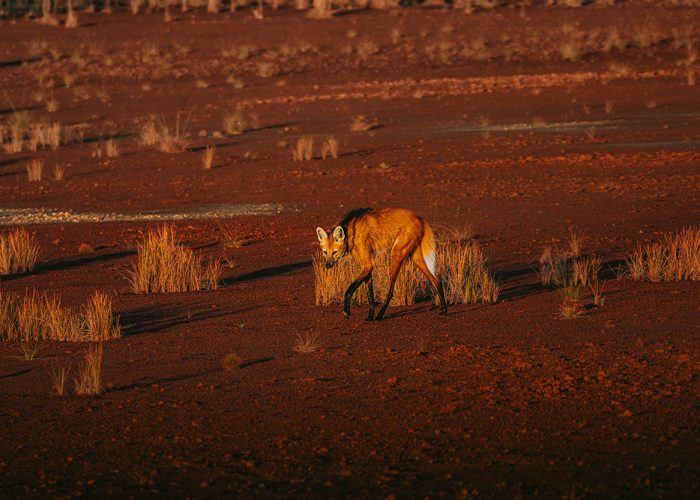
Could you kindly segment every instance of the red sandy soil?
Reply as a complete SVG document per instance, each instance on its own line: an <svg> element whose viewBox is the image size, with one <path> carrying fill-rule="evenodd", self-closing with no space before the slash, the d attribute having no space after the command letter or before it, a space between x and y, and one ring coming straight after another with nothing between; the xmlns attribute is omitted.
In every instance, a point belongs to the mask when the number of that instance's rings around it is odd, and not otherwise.
<svg viewBox="0 0 700 500"><path fill-rule="evenodd" d="M41 207L96 211L183 209L218 203L282 203L282 215L219 221L238 229L250 244L225 250L217 220L177 224L183 240L209 256L227 255L236 265L224 269L222 288L199 293L143 295L131 292L127 276L142 223L32 225L42 248L40 264L31 275L3 277L1 290L37 289L59 294L65 306L78 308L95 289L114 293L125 337L104 344L103 393L96 397L51 395L50 365L78 366L86 345L41 344L38 359L25 361L17 344L0 344L0 495L6 498L79 495L121 497L237 495L363 497L408 496L697 497L700 487L700 295L697 283L638 283L613 271L636 245L700 221L700 103L696 86L687 85L685 36L698 37L698 10L624 3L612 7L500 9L471 15L436 9L371 10L319 21L285 8L257 22L247 10L233 14L175 13L175 23L164 24L161 15L79 14L80 27L70 30L23 21L0 23L0 122L8 123L14 109L30 109L32 121L56 122L84 129L84 142L0 157L0 208ZM471 225L501 283L501 301L494 305L455 305L444 318L427 302L391 308L385 322L367 323L360 307L345 321L338 306L315 306L310 258L316 248L315 226L331 227L352 206L407 206L437 227ZM536 266L544 245L565 245L570 227L585 233L583 251L603 256L606 302L572 321L559 318L560 293L540 286ZM173 123L177 110L187 114L194 139L185 153L167 154L137 144L139 122L151 113ZM602 41L615 27L623 38L651 32L654 43L631 42L623 49L583 51L580 61L563 61L558 49L571 31ZM303 135L339 138L340 158L293 162L289 148ZM213 135L237 104L256 122L242 136ZM105 136L116 136L122 153L115 158L95 157L95 145ZM321 349L307 355L292 351L296 336L317 333ZM46 160L44 181L28 183L24 165L34 156ZM481 36L486 60L462 56L460 49ZM380 125L372 131L350 132L350 123L360 113ZM308 49L288 58L268 52L304 40ZM217 145L213 170L201 168L201 147ZM249 58L223 57L222 48L254 46ZM378 52L361 59L355 47L366 38L377 43ZM232 351L244 359L239 369L224 371L221 359ZM56 162L66 166L67 179L55 182L50 175ZM273 65L273 76L258 76L260 62ZM225 82L231 74L243 81L242 89ZM60 107L50 114L44 106L53 97ZM78 253L81 242L95 247L94 253ZM77 76L71 87L64 86L64 74ZM392 28L401 29L396 45L391 40ZM141 57L152 46L157 56ZM570 128L545 129L555 122Z"/></svg>

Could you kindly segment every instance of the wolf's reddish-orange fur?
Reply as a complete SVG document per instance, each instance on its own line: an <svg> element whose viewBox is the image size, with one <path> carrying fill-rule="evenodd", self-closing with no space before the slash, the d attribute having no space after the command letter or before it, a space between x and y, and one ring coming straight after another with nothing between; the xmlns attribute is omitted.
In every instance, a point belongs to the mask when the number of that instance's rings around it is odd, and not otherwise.
<svg viewBox="0 0 700 500"><path fill-rule="evenodd" d="M432 230L428 224L412 210L399 208L374 209L355 209L348 213L330 235L321 228L317 228L317 234L327 269L333 266L338 260L351 252L362 270L346 291L344 305L344 314L349 317L349 302L352 295L361 284L366 282L369 306L368 320L374 319L374 301L372 283L373 255L390 247L390 282L388 294L376 319L381 320L392 297L395 280L403 264L410 258L419 270L424 274L437 290L443 315L447 309L441 282L436 273L435 266L435 243Z"/></svg>

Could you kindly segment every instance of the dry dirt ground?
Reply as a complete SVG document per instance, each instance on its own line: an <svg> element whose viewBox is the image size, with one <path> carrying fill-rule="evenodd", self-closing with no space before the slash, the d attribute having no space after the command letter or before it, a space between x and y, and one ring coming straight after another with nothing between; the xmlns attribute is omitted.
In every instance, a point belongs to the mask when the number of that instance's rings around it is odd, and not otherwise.
<svg viewBox="0 0 700 500"><path fill-rule="evenodd" d="M271 10L259 21L246 9L231 15L173 11L175 21L164 24L162 13L133 16L124 8L111 15L79 13L79 27L71 30L23 20L0 22L0 124L23 117L30 123L61 123L66 143L59 147L0 154L0 214L5 225L31 223L42 249L39 265L31 275L2 277L0 289L18 292L33 288L60 295L64 305L78 308L95 289L113 293L125 336L104 344L103 393L96 397L51 395L50 365L77 366L85 345L45 343L34 361L24 361L18 344L0 344L0 497L110 496L272 496L697 497L700 489L700 295L697 282L641 283L619 275L621 261L639 244L700 221L700 98L693 81L700 31L698 8L662 7L631 1L609 7L498 9L474 13L422 8L358 12L319 21L291 9ZM455 305L444 318L427 302L391 308L384 322L367 323L358 307L347 321L338 306L315 306L311 257L316 248L315 226L333 226L350 207L407 206L438 228L470 225L501 282L501 300L495 305ZM219 208L221 217L176 221L182 240L210 257L228 257L221 288L213 291L149 295L132 293L127 276L141 231L156 224L138 213L204 213ZM583 251L604 257L605 304L572 321L559 318L560 292L541 286L536 269L543 246L564 244L570 228L584 232ZM138 143L139 128L149 115L173 125L179 112L192 136L184 152L171 154ZM45 213L132 214L134 219L41 219L22 208ZM290 149L301 136L315 136L315 159L293 162ZM239 108L248 122L242 135L226 134L222 120ZM292 351L297 335L317 335L320 349L307 355ZM248 243L240 248L224 248L221 224L233 227ZM43 180L28 183L25 167L34 157L45 160ZM339 140L339 158L320 159L320 144L331 135ZM238 370L224 371L221 359L234 351L244 360ZM202 168L202 149L215 145L213 169ZM376 127L361 132L350 129L359 114ZM276 209L232 217L239 205ZM118 142L119 156L105 156L107 139ZM52 179L57 163L65 168L65 180ZM78 253L81 243L92 245L94 253Z"/></svg>

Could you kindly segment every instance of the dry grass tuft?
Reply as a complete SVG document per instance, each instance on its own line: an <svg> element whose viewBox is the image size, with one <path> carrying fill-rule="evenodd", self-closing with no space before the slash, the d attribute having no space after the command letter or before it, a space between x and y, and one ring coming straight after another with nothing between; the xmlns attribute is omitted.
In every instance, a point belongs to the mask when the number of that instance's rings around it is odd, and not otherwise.
<svg viewBox="0 0 700 500"><path fill-rule="evenodd" d="M310 353L315 352L321 347L318 341L319 333L317 332L308 331L308 332L301 334L297 334L293 349L296 353Z"/></svg>
<svg viewBox="0 0 700 500"><path fill-rule="evenodd" d="M103 347L101 343L89 345L85 353L85 357L78 369L77 376L74 380L76 394L81 395L98 395L101 391L101 378L103 351Z"/></svg>
<svg viewBox="0 0 700 500"><path fill-rule="evenodd" d="M561 318L569 320L579 318L583 313L583 304L580 299L581 291L581 285L569 284L561 289L561 292L563 300L560 309Z"/></svg>
<svg viewBox="0 0 700 500"><path fill-rule="evenodd" d="M354 132L360 132L369 131L373 129L378 127L379 123L376 119L372 120L368 120L364 115L359 115L354 118L349 129Z"/></svg>
<svg viewBox="0 0 700 500"><path fill-rule="evenodd" d="M118 143L114 138L109 138L105 143L105 153L107 157L118 157L120 153Z"/></svg>
<svg viewBox="0 0 700 500"><path fill-rule="evenodd" d="M147 146L157 145L159 151L167 153L179 153L185 151L189 145L190 134L188 126L188 119L182 120L181 113L177 113L174 125L169 125L162 119L158 120L153 116L149 116L143 123L139 132L139 141L142 145Z"/></svg>
<svg viewBox="0 0 700 500"><path fill-rule="evenodd" d="M696 227L685 228L678 232L665 234L663 241L638 246L636 250L626 258L627 268L632 279L636 281L646 280L654 282L668 281L695 280L700 279L700 228Z"/></svg>
<svg viewBox="0 0 700 500"><path fill-rule="evenodd" d="M121 337L121 329L118 316L114 315L112 300L109 296L102 292L96 291L91 297L88 303L84 306L82 317L84 325L84 335L92 341L101 341L113 339Z"/></svg>
<svg viewBox="0 0 700 500"><path fill-rule="evenodd" d="M450 303L473 303L477 302L496 303L499 295L499 286L486 267L486 260L478 244L474 241L458 240L450 240L436 246L436 261L438 272L443 282L446 300ZM321 255L317 253L312 258L315 281L315 304L320 305L341 304L347 288L359 272L359 267L352 257L341 260L332 269L326 269ZM396 281L391 306L410 305L423 298L428 298L434 292L426 279L410 260L402 266ZM388 291L389 283L390 255L388 251L376 255L374 259L373 281L376 300L381 301ZM351 299L354 304L367 304L366 286L362 285Z"/></svg>
<svg viewBox="0 0 700 500"><path fill-rule="evenodd" d="M573 261L571 281L576 284L587 286L597 280L602 266L602 258L598 256L593 255L585 258L578 258Z"/></svg>
<svg viewBox="0 0 700 500"><path fill-rule="evenodd" d="M352 281L359 273L359 267L351 256L336 263L332 269L326 269L320 254L316 253L312 258L312 265L315 277L315 299L317 305L342 304L345 292ZM410 261L402 267L396 280L391 305L400 306L413 304L419 298L427 295L425 281L423 277ZM375 256L374 260L373 279L375 299L381 301L388 291L389 281L389 252L383 252ZM352 304L367 304L367 297L366 286L362 285L352 298Z"/></svg>
<svg viewBox="0 0 700 500"><path fill-rule="evenodd" d="M60 181L64 180L65 176L65 169L62 165L58 164L57 163L54 167L54 178L56 181Z"/></svg>
<svg viewBox="0 0 700 500"><path fill-rule="evenodd" d="M50 374L52 384L52 388L54 393L59 396L63 396L65 393L65 384L69 374L71 370L71 366L65 367L60 367L56 364L52 364Z"/></svg>
<svg viewBox="0 0 700 500"><path fill-rule="evenodd" d="M499 292L499 285L487 270L486 265L487 260L477 242L473 240L449 240L437 246L436 253L436 260L438 273L443 280L446 301L451 304L464 303L475 303L479 302L490 303L497 303Z"/></svg>
<svg viewBox="0 0 700 500"><path fill-rule="evenodd" d="M40 342L36 340L32 340L28 341L20 341L20 347L22 351L24 359L28 361L34 360L39 351Z"/></svg>
<svg viewBox="0 0 700 500"><path fill-rule="evenodd" d="M292 156L294 161L313 160L313 144L314 140L312 136L306 136L298 139L295 147L292 151Z"/></svg>
<svg viewBox="0 0 700 500"><path fill-rule="evenodd" d="M219 260L215 260L205 265L201 257L196 256L193 250L177 243L176 238L176 228L172 225L162 225L156 231L149 230L137 247L138 255L130 274L132 287L135 292L154 293L197 291L204 289L217 289L222 267Z"/></svg>
<svg viewBox="0 0 700 500"><path fill-rule="evenodd" d="M604 298L603 293L605 286L606 282L605 280L601 282L596 279L589 285L593 298L595 306L602 307L605 302L605 296Z"/></svg>
<svg viewBox="0 0 700 500"><path fill-rule="evenodd" d="M33 159L27 164L26 169L29 182L37 182L41 181L43 172L44 164L43 160Z"/></svg>
<svg viewBox="0 0 700 500"><path fill-rule="evenodd" d="M333 159L337 159L338 153L338 140L334 137L330 137L323 142L321 154L322 159L326 159L329 156L333 158Z"/></svg>
<svg viewBox="0 0 700 500"><path fill-rule="evenodd" d="M121 332L117 317L113 314L111 298L97 291L80 315L62 307L57 296L49 297L32 289L32 293L26 292L22 299L10 292L0 293L0 339L4 340L26 342L50 340L75 342L82 341L108 340L121 337Z"/></svg>
<svg viewBox="0 0 700 500"><path fill-rule="evenodd" d="M34 268L39 254L39 246L34 236L23 228L18 228L5 235L0 233L0 275L19 274L31 272Z"/></svg>
<svg viewBox="0 0 700 500"><path fill-rule="evenodd" d="M237 107L234 112L226 115L223 121L223 128L226 133L230 135L239 135L244 133L249 126L248 120L244 111L241 107Z"/></svg>
<svg viewBox="0 0 700 500"><path fill-rule="evenodd" d="M218 226L221 233L223 242L224 248L240 248L245 245L246 239L242 233L240 227L234 227L218 222Z"/></svg>
<svg viewBox="0 0 700 500"><path fill-rule="evenodd" d="M211 146L207 146L203 153L202 159L203 169L211 169L213 165L214 150L215 148Z"/></svg>
<svg viewBox="0 0 700 500"><path fill-rule="evenodd" d="M224 370L228 371L232 371L239 368L243 359L237 354L232 352L225 355L222 361L222 365Z"/></svg>

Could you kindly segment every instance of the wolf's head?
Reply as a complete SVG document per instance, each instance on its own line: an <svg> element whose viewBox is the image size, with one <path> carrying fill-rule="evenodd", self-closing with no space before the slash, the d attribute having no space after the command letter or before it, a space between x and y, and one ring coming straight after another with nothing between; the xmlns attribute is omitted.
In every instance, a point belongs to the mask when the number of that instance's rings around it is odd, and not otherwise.
<svg viewBox="0 0 700 500"><path fill-rule="evenodd" d="M337 226L332 232L332 236L330 238L325 230L320 227L317 227L316 231L326 268L332 268L338 260L347 254L346 234L341 226Z"/></svg>

